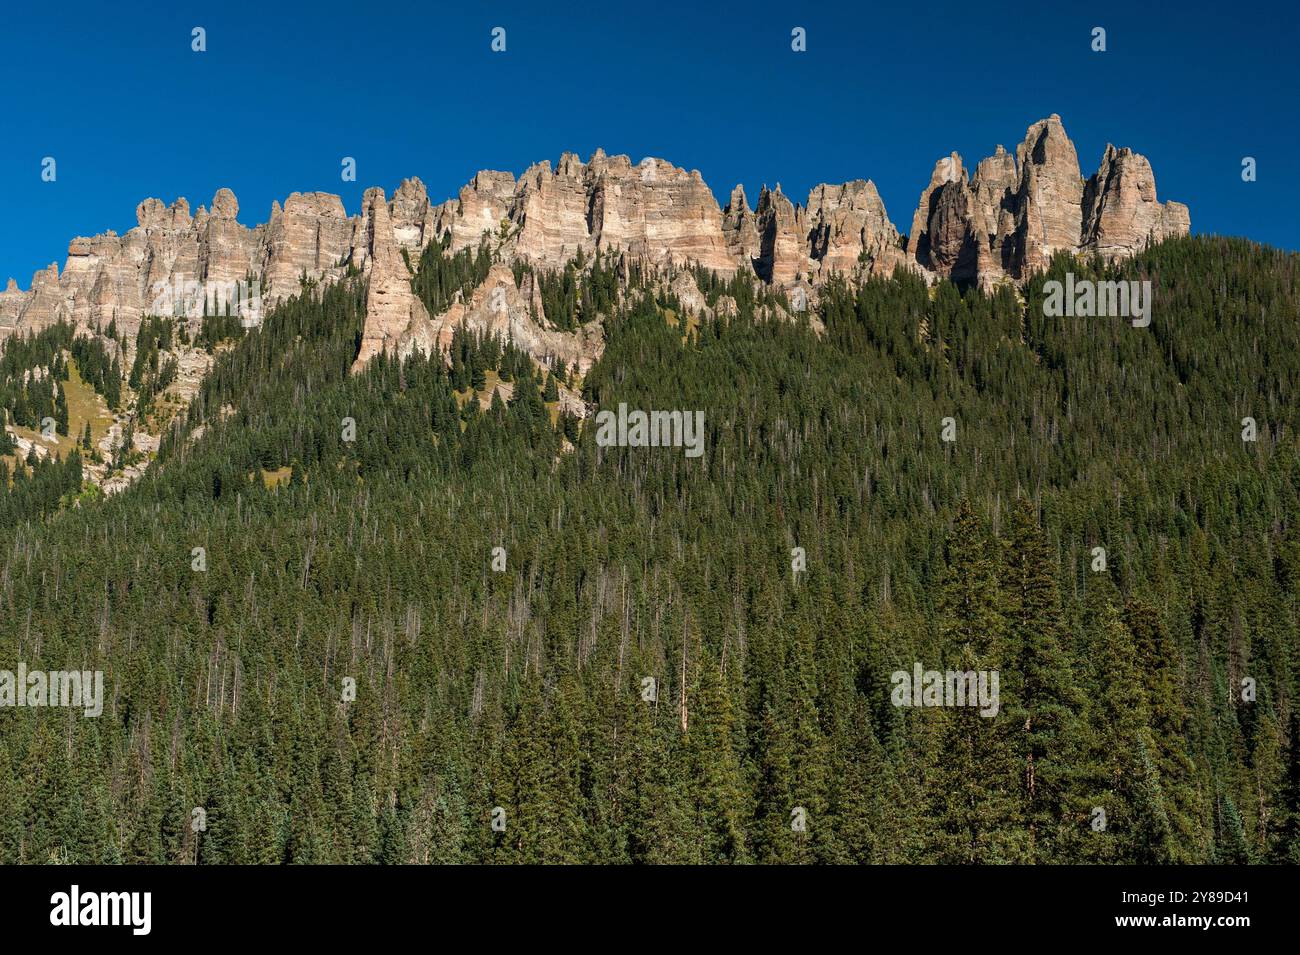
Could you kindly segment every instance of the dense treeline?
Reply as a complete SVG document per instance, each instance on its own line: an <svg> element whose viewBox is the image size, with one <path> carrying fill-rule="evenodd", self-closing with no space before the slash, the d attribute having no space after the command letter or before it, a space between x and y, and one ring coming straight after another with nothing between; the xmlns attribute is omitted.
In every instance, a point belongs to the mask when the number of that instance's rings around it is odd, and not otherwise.
<svg viewBox="0 0 1300 955"><path fill-rule="evenodd" d="M413 270L412 289L421 300L430 316L437 316L449 307L458 292L466 298L485 279L494 260L486 239L474 250L466 249L451 255L445 254L451 239L448 235L427 244ZM403 250L404 258L408 254Z"/></svg>
<svg viewBox="0 0 1300 955"><path fill-rule="evenodd" d="M147 416L156 395L165 390L176 378L178 371L177 359L173 357L162 358L162 353L172 350L176 331L174 319L168 318L145 316L137 333L134 357L127 384L136 392L136 418L143 418ZM203 327L207 333L213 333L213 328L206 323Z"/></svg>
<svg viewBox="0 0 1300 955"><path fill-rule="evenodd" d="M76 335L74 327L64 322L58 322L34 334L9 336L0 350L0 406L8 422L34 430L42 430L41 421L47 417L55 420L57 434L68 434L68 410L62 384L70 378L65 352L73 357L83 378L115 407L120 398L120 366L105 347L100 336Z"/></svg>
<svg viewBox="0 0 1300 955"><path fill-rule="evenodd" d="M613 312L620 305L620 274L627 273L627 287L638 287L642 281L639 268L634 276L621 255L613 256L600 251L589 261L580 249L577 256L559 271L535 270L523 262L514 266L516 283L520 282L524 273L531 272L535 275L543 313L547 321L561 330L571 330ZM533 315L535 322L540 316Z"/></svg>
<svg viewBox="0 0 1300 955"><path fill-rule="evenodd" d="M99 394L104 398L107 405L112 411L121 410L122 386L121 347L115 349L111 354L99 337L79 336L72 340L70 349L82 378ZM111 333L108 338L113 341Z"/></svg>
<svg viewBox="0 0 1300 955"><path fill-rule="evenodd" d="M529 356L510 341L504 340L498 335L482 335L462 325L454 328L449 349L450 377L453 390L460 391L471 387L477 392L486 388L486 372L495 370L502 380L509 382L533 374L533 364Z"/></svg>
<svg viewBox="0 0 1300 955"><path fill-rule="evenodd" d="M24 520L38 519L72 503L83 491L83 474L81 449L73 447L65 455L40 458L32 451L23 459L16 460L12 469L7 461L0 460L0 527L11 527Z"/></svg>
<svg viewBox="0 0 1300 955"><path fill-rule="evenodd" d="M43 432L45 423L52 420L54 435L69 437L69 414L65 388L70 376L69 354L84 379L110 402L120 401L120 366L99 336L76 335L74 327L61 321L34 334L9 336L0 350L0 454L11 454L19 449L4 425L10 424ZM0 527L11 527L25 520L38 520L79 498L84 490L81 451L89 449L88 431L68 444L56 445L52 455L42 458L34 450L10 463L0 459Z"/></svg>
<svg viewBox="0 0 1300 955"><path fill-rule="evenodd" d="M72 328L62 322L33 335L15 335L6 339L0 357L0 408L4 409L3 421L34 430L41 430L43 418L55 419L57 433L66 435L68 426L66 400L59 383L68 380L68 370L63 356L72 339ZM7 451L12 449L7 438L0 438L0 447Z"/></svg>
<svg viewBox="0 0 1300 955"><path fill-rule="evenodd" d="M1300 538L1295 386L1300 367L1297 259L1242 242L1195 237L1166 242L1118 269L1156 286L1154 322L1043 318L1041 282L987 296L902 275L823 290L820 339L806 322L763 321L744 283L700 278L706 296L733 295L739 313L681 335L652 295L610 309L605 354L583 379L585 397L601 406L705 412L705 456L692 460L678 448L599 447L587 425L567 452L544 407L541 375L518 371L510 404L459 403L451 371L438 361L381 359L350 377L365 311L362 284L307 290L222 356L150 473L124 494L0 532L0 661L106 670L103 717L62 710L0 709L0 860L267 862L848 862L1292 862L1300 860L1300 739L1295 697ZM892 673L923 668L999 671L1000 712L894 706ZM292 467L289 482L269 488L257 470ZM1242 441L1243 417L1257 420L1258 441Z"/></svg>
<svg viewBox="0 0 1300 955"><path fill-rule="evenodd" d="M778 306L788 313L792 310L789 300L784 292L765 286L758 286L741 272L728 279L697 265L692 271L697 286L704 295L706 304L711 308L716 307L722 295L728 296L735 301L739 312L743 314L750 314L758 307L772 308Z"/></svg>

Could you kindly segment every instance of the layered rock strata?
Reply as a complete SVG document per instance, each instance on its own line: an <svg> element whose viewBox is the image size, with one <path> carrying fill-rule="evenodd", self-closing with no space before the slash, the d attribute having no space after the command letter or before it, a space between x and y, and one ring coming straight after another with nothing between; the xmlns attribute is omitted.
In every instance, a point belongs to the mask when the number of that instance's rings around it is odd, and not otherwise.
<svg viewBox="0 0 1300 955"><path fill-rule="evenodd" d="M589 362L598 351L597 331L563 332L547 326L530 276L518 288L507 264L526 261L536 269L560 269L577 256L619 255L668 272L693 263L728 277L739 272L805 296L833 274L888 274L901 265L927 276L990 286L1005 279L1022 281L1060 251L1126 257L1152 241L1190 231L1187 206L1158 200L1150 163L1136 152L1107 145L1098 172L1084 181L1073 145L1056 114L1032 125L1013 154L1000 146L969 173L956 152L938 161L920 197L907 238L894 227L871 180L816 185L799 205L777 188L761 190L754 209L738 185L723 209L699 174L652 157L636 163L598 151L585 163L572 153L534 165L517 178L509 172L480 171L454 198L435 206L419 178L406 179L388 201L381 189L367 190L359 215L348 216L339 197L325 193L296 193L273 205L267 222L250 228L238 222L239 204L229 189L219 189L208 208L147 198L136 210L137 225L122 236L112 232L71 241L62 273L56 263L36 273L25 292L11 279L0 297L0 335L37 330L62 319L90 329L113 322L131 336L144 315L159 310L160 292L190 283L227 284L246 281L259 290L267 307L298 291L303 280L333 283L355 268L370 277L366 324L357 368L382 351L443 348L458 320L510 334L539 361ZM410 288L411 266L431 241L444 241L448 255L487 240L500 263L486 284L441 316L429 316Z"/></svg>

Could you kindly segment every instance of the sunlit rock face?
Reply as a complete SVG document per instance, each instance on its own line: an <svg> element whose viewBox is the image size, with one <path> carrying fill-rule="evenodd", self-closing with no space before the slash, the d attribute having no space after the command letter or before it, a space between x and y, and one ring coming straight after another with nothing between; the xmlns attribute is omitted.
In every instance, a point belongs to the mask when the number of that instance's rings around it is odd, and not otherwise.
<svg viewBox="0 0 1300 955"><path fill-rule="evenodd" d="M694 263L727 277L739 272L790 291L814 289L835 274L888 274L901 265L925 275L990 286L1005 279L1023 281L1060 250L1122 258L1161 238L1188 233L1191 221L1185 204L1157 201L1154 173L1144 156L1108 145L1097 172L1086 181L1059 115L1033 123L1013 154L1000 146L969 173L956 152L935 163L904 238L894 226L872 180L816 185L803 205L764 185L753 209L739 185L722 209L700 174L652 157L638 162L598 150L585 163L572 153L528 167L518 178L508 172L480 171L453 198L435 206L419 178L405 179L388 201L381 189L367 190L359 214L348 216L338 195L296 192L273 206L266 222L251 228L240 223L237 197L224 187L192 215L187 200L145 199L136 209L137 225L121 237L113 232L71 241L61 274L56 263L38 272L25 292L12 279L0 296L0 336L39 329L61 319L92 329L112 322L133 336L143 315L159 310L160 289L243 282L254 285L268 307L301 290L303 280L330 284L354 269L368 278L367 319L356 368L384 350L434 349L449 332L446 316L429 316L410 288L411 267L436 239L449 255L487 241L500 263L526 262L536 269L560 269L577 256L616 255L667 271ZM532 307L508 310L508 326L540 362L561 355L589 364L597 348L592 331L571 342L540 318L540 297L530 277L517 288L494 269L494 288ZM455 303L486 329L502 323L476 306L472 301Z"/></svg>

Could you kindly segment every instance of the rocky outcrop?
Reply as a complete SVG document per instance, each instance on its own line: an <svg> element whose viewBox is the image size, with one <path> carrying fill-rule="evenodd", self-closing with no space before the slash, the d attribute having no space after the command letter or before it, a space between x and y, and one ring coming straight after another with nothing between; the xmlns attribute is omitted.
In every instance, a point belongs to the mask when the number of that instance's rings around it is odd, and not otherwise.
<svg viewBox="0 0 1300 955"><path fill-rule="evenodd" d="M215 195L198 241L198 272L209 282L233 283L244 279L258 267L258 243L252 240L248 229L237 222L238 203L232 191L223 187Z"/></svg>
<svg viewBox="0 0 1300 955"><path fill-rule="evenodd" d="M426 308L411 288L411 274L394 233L389 209L382 189L370 188L364 194L362 241L369 277L363 338L353 368L358 370L377 354L390 350L406 354L416 347L427 353L432 350L433 334Z"/></svg>
<svg viewBox="0 0 1300 955"><path fill-rule="evenodd" d="M856 180L840 185L819 185L810 192L807 207L810 267L804 271L822 279L832 272L850 272L860 268L871 274L887 274L904 261L899 233L888 218L884 205L873 182L869 180Z"/></svg>
<svg viewBox="0 0 1300 955"><path fill-rule="evenodd" d="M990 286L1007 277L1018 281L1045 267L1055 252L1096 253L1111 259L1132 255L1150 242L1191 231L1187 207L1179 203L1158 203L1153 174L1145 157L1108 145L1098 172L1085 183L1080 174L1076 151L1056 113L1030 126L1014 157L999 145L995 154L981 161L968 182L957 153L939 161L915 213L907 251L910 262L926 274Z"/></svg>
<svg viewBox="0 0 1300 955"><path fill-rule="evenodd" d="M1150 237L1158 240L1173 235L1185 234L1191 229L1187 206L1176 202L1162 204L1157 201L1154 175L1146 158L1128 149L1117 149L1108 143L1099 170L1086 183L1084 190L1081 244L1084 250L1108 258L1122 257L1141 245Z"/></svg>
<svg viewBox="0 0 1300 955"><path fill-rule="evenodd" d="M113 232L71 241L62 274L56 264L37 273L25 293L13 281L0 296L0 336L68 320L90 329L113 321L130 336L143 316L166 306L158 293L190 284L253 281L268 306L300 290L302 279L333 283L355 268L369 276L368 318L357 366L388 349L436 348L447 327L446 316L428 317L410 288L410 265L433 240L444 242L447 253L477 247L486 237L500 262L524 261L541 270L559 269L579 254L589 258L607 252L664 271L696 263L728 277L740 271L776 285L802 302L834 273L885 274L902 265L926 275L991 285L1005 278L1021 281L1061 250L1115 258L1133 254L1148 242L1190 231L1187 206L1157 202L1154 177L1144 156L1108 145L1097 173L1084 183L1074 147L1056 114L1031 125L1014 155L1000 146L969 175L956 152L938 162L920 198L906 241L895 229L871 180L817 185L802 206L764 186L753 210L738 185L723 210L699 174L650 157L638 163L599 150L585 163L572 153L531 166L517 179L510 172L480 172L451 200L435 206L419 178L406 179L387 202L381 189L367 190L360 214L349 217L337 195L298 192L272 207L268 222L251 228L240 224L237 198L226 188L192 215L187 201L147 199L137 207L137 226L121 237ZM528 304L506 322L539 358L590 354L589 346L551 338L534 278L526 274L521 287L497 283L509 300ZM496 312L476 311L472 300L458 305L482 327L503 327Z"/></svg>
<svg viewBox="0 0 1300 955"><path fill-rule="evenodd" d="M412 328L411 334L398 343L397 352L404 355L415 349L446 354L450 348L454 331L461 325L478 334L499 336L502 341L511 341L541 364L551 367L561 360L572 370L584 375L603 350L603 329L600 322L592 322L571 332L555 329L530 307L530 298L517 285L511 268L504 264L495 264L484 280L465 300L458 294L449 308L429 324L428 333ZM371 323L368 309L367 326Z"/></svg>
<svg viewBox="0 0 1300 955"><path fill-rule="evenodd" d="M966 179L961 157L954 152L936 163L929 182L921 197L914 217L909 245L915 262L921 267L958 280L973 277L979 256L976 250L982 219L981 209Z"/></svg>
<svg viewBox="0 0 1300 955"><path fill-rule="evenodd" d="M192 217L183 197L168 206L151 197L137 206L137 226L121 237L111 231L97 236L73 238L61 276L56 264L35 274L30 292L18 292L13 281L0 304L0 336L17 331L36 331L62 319L85 328L106 327L111 321L131 337L145 314L170 314L181 296L228 295L229 287L245 281L271 305L300 290L302 278L330 283L343 276L356 250L358 261L368 254L368 244L358 246L354 220L346 215L339 197L325 193L291 194L282 207L274 203L268 222L251 229L238 222L238 201L229 189L218 190L209 209L201 206ZM418 215L432 227L432 210L426 208ZM410 202L411 189L401 199Z"/></svg>
<svg viewBox="0 0 1300 955"><path fill-rule="evenodd" d="M238 204L232 192L224 188L214 195L211 212L202 207L191 217L187 201L179 199L167 207L159 199L147 199L137 206L137 226L122 237L111 231L92 237L73 238L61 277L55 264L37 274L21 305L12 330L36 331L62 319L90 329L115 321L123 332L132 335L144 314L163 313L174 289L198 282L237 282L264 272L267 258L261 227L252 231L237 222Z"/></svg>
<svg viewBox="0 0 1300 955"><path fill-rule="evenodd" d="M276 301L296 291L304 273L312 279L337 278L352 254L353 226L338 196L326 193L314 192L305 194L293 193L285 201L283 208L273 204L270 220L267 224L261 258L265 263L263 275L270 300Z"/></svg>
<svg viewBox="0 0 1300 955"><path fill-rule="evenodd" d="M436 234L437 219L436 210L430 203L425 185L417 176L402 181L391 202L390 209L394 240L398 246L418 253Z"/></svg>
<svg viewBox="0 0 1300 955"><path fill-rule="evenodd" d="M687 314L700 314L707 308L705 297L700 291L697 283L690 273L684 271L678 273L668 284L668 292L675 297Z"/></svg>
<svg viewBox="0 0 1300 955"><path fill-rule="evenodd" d="M1018 185L1015 158L999 144L994 154L979 162L971 182L971 190L975 206L973 213L977 217L970 226L976 254L975 268L976 276L999 276L1005 273L1007 266L1005 259L1005 238L1013 233L1015 228L1015 195Z"/></svg>
<svg viewBox="0 0 1300 955"><path fill-rule="evenodd" d="M0 338L7 336L17 326L22 309L27 299L27 295L19 288L15 280L10 278L4 291L0 293Z"/></svg>
<svg viewBox="0 0 1300 955"><path fill-rule="evenodd" d="M63 291L61 286L57 263L53 263L45 269L34 273L29 297L25 303L19 318L19 326L31 325L42 328L54 323L60 318L64 303Z"/></svg>
<svg viewBox="0 0 1300 955"><path fill-rule="evenodd" d="M697 171L686 171L661 160L648 158L634 167L626 156L605 157L599 149L585 170L585 177L593 183L590 220L597 250L623 250L652 263L684 264L693 262L713 271L731 274L738 266L728 251L722 231L722 213L713 194Z"/></svg>
<svg viewBox="0 0 1300 955"><path fill-rule="evenodd" d="M796 208L782 192L779 182L774 192L764 187L760 194L757 213L759 237L759 254L754 264L755 271L765 282L783 286L791 284L802 273L808 262L807 248L808 236L807 222L802 209Z"/></svg>
<svg viewBox="0 0 1300 955"><path fill-rule="evenodd" d="M506 172L481 171L460 191L458 199L449 201L438 208L436 220L436 237L449 237L449 251L453 252L478 245L484 233L496 233L507 219L515 194L516 183L513 174Z"/></svg>
<svg viewBox="0 0 1300 955"><path fill-rule="evenodd" d="M723 275L752 270L766 281L785 286L800 277L824 276L834 271L888 272L905 260L897 230L891 224L873 182L862 180L813 188L805 207L793 203L779 190L762 189L756 210L749 207L743 187L737 186L723 211L697 173L651 157L634 165L627 156L609 156L598 150L587 163L566 152L554 169L548 161L531 166L517 181L505 173L480 173L455 202L440 208L437 232L448 237L450 252L475 247L487 233L506 257L516 257L544 269L559 269L581 252L589 257L601 252L624 253L655 266L696 263Z"/></svg>
<svg viewBox="0 0 1300 955"><path fill-rule="evenodd" d="M754 260L760 255L760 239L756 214L749 208L743 186L737 185L733 190L728 204L724 211L722 229L728 253L737 261L739 268L752 268Z"/></svg>
<svg viewBox="0 0 1300 955"><path fill-rule="evenodd" d="M625 253L652 264L695 262L728 275L737 269L737 259L728 248L721 208L697 171L687 171L652 157L634 165L626 155L608 156L599 149L585 164L573 153L564 153L554 170L549 161L532 165L517 181L506 173L481 173L461 191L458 201L441 208L437 225L439 235L448 235L450 252L478 245L485 233L497 240L506 254L545 269L559 269L579 254Z"/></svg>
<svg viewBox="0 0 1300 955"><path fill-rule="evenodd" d="M1021 273L1037 270L1045 267L1053 252L1061 250L1075 251L1080 243L1083 193L1083 183L1074 146L1066 135L1058 115L1054 115L1032 125L1017 150L1017 159L1022 172L1020 184L1018 234L1022 256L1018 266Z"/></svg>
<svg viewBox="0 0 1300 955"><path fill-rule="evenodd" d="M779 184L775 190L761 189L757 211L750 211L742 187L736 186L723 216L723 231L727 248L739 268L751 267L760 279L790 289L800 278L820 282L834 272L876 274L887 273L906 260L899 234L889 219L873 181L856 180L839 185L821 184L813 188L805 205L794 204L784 195Z"/></svg>

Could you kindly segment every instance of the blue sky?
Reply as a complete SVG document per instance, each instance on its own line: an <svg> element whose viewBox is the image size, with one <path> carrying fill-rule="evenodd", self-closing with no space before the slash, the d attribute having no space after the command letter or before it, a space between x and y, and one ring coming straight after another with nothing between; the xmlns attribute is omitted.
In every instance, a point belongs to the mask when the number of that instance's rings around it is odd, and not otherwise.
<svg viewBox="0 0 1300 955"><path fill-rule="evenodd" d="M873 178L896 225L905 230L935 160L955 148L971 166L1001 143L1012 149L1032 121L1058 111L1079 151L1084 175L1095 170L1106 142L1130 146L1153 161L1160 198L1187 202L1195 231L1246 236L1292 249L1300 248L1300 179L1296 111L1300 14L1293 4L1087 3L1068 13L1057 4L677 3L580 4L316 2L295 13L276 3L73 3L8 5L0 32L0 213L0 282L12 274L25 289L35 269L64 260L70 237L135 226L134 208L147 195L205 205L221 185L234 189L245 225L266 220L272 201L295 191L335 191L353 213L366 186L392 191L405 176L421 176L435 201L452 196L480 167L515 171L568 150L654 155L700 171L723 203L738 181L754 201L761 183L777 184L798 201L818 182ZM796 25L807 29L807 52L792 53L789 36ZM341 158L357 159L357 182L340 181ZM1094 26L1107 29L1107 52L1089 49ZM191 29L207 30L207 52L191 52ZM1257 182L1240 179L1244 156L1258 160ZM506 28L506 52L489 49L495 26ZM41 182L41 161L57 160L57 181Z"/></svg>

